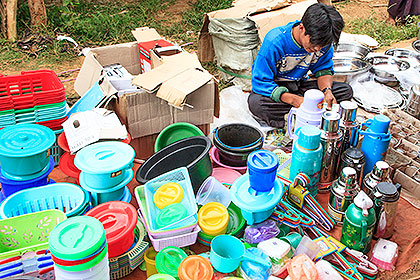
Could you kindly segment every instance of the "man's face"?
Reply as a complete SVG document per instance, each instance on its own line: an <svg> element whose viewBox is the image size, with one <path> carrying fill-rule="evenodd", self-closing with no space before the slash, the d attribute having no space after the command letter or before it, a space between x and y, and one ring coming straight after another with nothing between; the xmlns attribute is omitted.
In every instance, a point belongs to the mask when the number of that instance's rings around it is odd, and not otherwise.
<svg viewBox="0 0 420 280"><path fill-rule="evenodd" d="M324 46L322 46L316 45L310 42L310 36L306 34L305 33L305 29L303 26L303 24L301 24L300 35L300 43L303 48L309 53L320 51Z"/></svg>

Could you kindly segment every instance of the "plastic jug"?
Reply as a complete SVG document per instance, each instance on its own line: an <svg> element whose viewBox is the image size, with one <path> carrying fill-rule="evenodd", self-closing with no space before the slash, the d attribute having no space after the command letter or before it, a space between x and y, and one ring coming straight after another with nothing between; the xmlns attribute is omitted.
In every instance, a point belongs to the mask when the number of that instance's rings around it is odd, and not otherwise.
<svg viewBox="0 0 420 280"><path fill-rule="evenodd" d="M297 131L298 128L307 125L311 125L319 127L321 122L322 114L325 110L323 107L324 94L320 91L315 89L311 89L306 91L304 95L304 100L299 108L291 108L291 109L288 115L287 126L288 134L291 139L296 140L298 137L291 129L293 122L293 116L295 116L294 131Z"/></svg>
<svg viewBox="0 0 420 280"><path fill-rule="evenodd" d="M366 161L363 176L372 171L373 167L376 162L384 159L391 139L391 135L388 129L390 124L390 120L387 116L383 115L377 115L372 119L368 120L362 125L368 128L364 131L359 129L359 134L363 135L363 141L361 146L361 150L366 157Z"/></svg>

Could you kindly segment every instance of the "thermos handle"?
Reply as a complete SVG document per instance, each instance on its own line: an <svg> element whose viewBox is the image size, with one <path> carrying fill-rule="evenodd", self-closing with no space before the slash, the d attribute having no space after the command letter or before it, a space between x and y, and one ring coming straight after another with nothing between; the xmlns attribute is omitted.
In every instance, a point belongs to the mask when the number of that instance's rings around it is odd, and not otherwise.
<svg viewBox="0 0 420 280"><path fill-rule="evenodd" d="M367 228L367 222L366 220L362 220L362 229L360 243L360 247L364 247L366 242Z"/></svg>
<svg viewBox="0 0 420 280"><path fill-rule="evenodd" d="M365 135L366 137L366 135L376 137L385 138L390 137L390 134L388 133L379 133L364 131L363 130L359 130L359 134Z"/></svg>
<svg viewBox="0 0 420 280"><path fill-rule="evenodd" d="M296 115L297 108L293 107L292 107L290 111L289 111L287 123L287 128L288 134L290 139L296 140L297 138L298 137L294 134L293 133L291 128L292 126L293 116Z"/></svg>

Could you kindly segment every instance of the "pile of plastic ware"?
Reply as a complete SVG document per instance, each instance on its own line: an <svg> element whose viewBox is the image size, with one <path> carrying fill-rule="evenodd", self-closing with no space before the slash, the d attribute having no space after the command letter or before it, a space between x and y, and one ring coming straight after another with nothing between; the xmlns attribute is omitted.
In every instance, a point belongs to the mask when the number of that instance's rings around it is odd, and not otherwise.
<svg viewBox="0 0 420 280"><path fill-rule="evenodd" d="M66 114L67 110L65 90L64 86L55 73L51 70L37 70L23 72L19 75L0 76L0 127L6 127L24 123L37 123L48 127L55 131L56 136L62 132L62 128L61 124L66 120ZM62 151L55 144L51 152L57 165Z"/></svg>
<svg viewBox="0 0 420 280"><path fill-rule="evenodd" d="M115 141L109 141L92 144L78 151L75 157L74 162L77 168L81 170L79 180L81 187L90 193L92 206L95 206L108 201L121 201L130 202L131 195L126 185L130 182L134 175L132 169L135 152L133 148L127 144Z"/></svg>
<svg viewBox="0 0 420 280"><path fill-rule="evenodd" d="M140 186L135 189L135 194L141 211L140 215L148 232L149 238L155 250L159 251L168 246L184 247L195 243L200 229L198 225L197 204L196 204L193 190L187 168L183 167L166 173L155 178L147 182L144 186Z"/></svg>
<svg viewBox="0 0 420 280"><path fill-rule="evenodd" d="M53 157L49 155L49 151L56 141L54 133L51 129L37 124L20 124L12 127L8 127L0 130L0 162L1 166L0 181L4 197L7 197L20 190L41 186L54 182L48 178L54 167L54 161Z"/></svg>

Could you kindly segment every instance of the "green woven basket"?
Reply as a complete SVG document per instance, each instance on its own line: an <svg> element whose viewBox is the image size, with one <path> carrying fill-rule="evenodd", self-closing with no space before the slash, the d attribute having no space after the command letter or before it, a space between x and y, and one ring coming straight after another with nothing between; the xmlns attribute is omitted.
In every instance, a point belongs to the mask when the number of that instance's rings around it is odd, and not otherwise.
<svg viewBox="0 0 420 280"><path fill-rule="evenodd" d="M47 210L24 215L19 216L2 220L0 220L0 259L3 259L18 256L28 251L33 251L35 252L41 250L48 249L48 240L51 230L59 223L67 219L66 215L62 211L53 209L54 210Z"/></svg>

